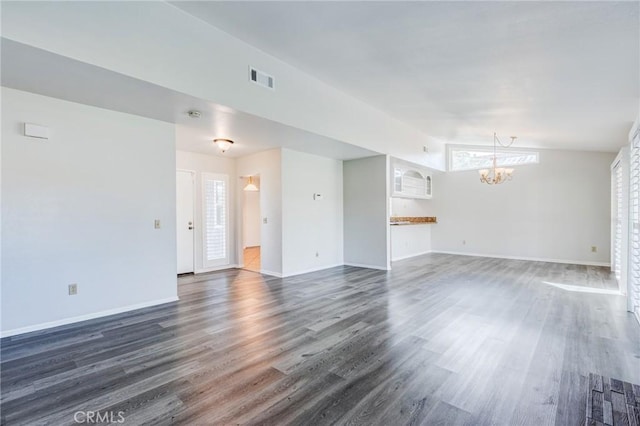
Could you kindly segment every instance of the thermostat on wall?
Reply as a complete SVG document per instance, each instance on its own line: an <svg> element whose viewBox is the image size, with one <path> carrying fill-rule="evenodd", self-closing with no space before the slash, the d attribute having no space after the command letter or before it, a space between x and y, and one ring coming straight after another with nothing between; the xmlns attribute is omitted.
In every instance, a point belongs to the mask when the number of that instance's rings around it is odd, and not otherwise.
<svg viewBox="0 0 640 426"><path fill-rule="evenodd" d="M29 123L24 123L24 135L30 137L42 139L49 139L49 130L47 127L35 124Z"/></svg>

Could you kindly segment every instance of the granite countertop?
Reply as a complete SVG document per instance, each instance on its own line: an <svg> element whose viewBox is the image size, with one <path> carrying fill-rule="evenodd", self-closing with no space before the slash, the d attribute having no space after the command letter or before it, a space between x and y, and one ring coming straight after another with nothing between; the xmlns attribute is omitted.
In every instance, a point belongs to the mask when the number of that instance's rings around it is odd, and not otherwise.
<svg viewBox="0 0 640 426"><path fill-rule="evenodd" d="M396 216L390 218L390 225L398 226L401 225L413 225L432 224L437 223L437 217L400 217Z"/></svg>

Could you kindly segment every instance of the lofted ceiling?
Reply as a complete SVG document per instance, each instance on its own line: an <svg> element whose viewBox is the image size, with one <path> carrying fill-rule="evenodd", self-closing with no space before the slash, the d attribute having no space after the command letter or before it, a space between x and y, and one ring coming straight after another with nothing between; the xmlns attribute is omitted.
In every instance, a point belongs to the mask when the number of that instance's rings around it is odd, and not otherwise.
<svg viewBox="0 0 640 426"><path fill-rule="evenodd" d="M628 132L640 106L640 3L607 1L579 2L402 2L283 2L179 1L174 6L421 130L430 136L448 143L491 143L494 130L504 138L515 134L529 147L614 151L626 143Z"/></svg>
<svg viewBox="0 0 640 426"><path fill-rule="evenodd" d="M121 112L128 113L176 124L176 148L182 150L231 157L239 157L266 150L281 147L342 160L365 157L377 154L372 151L216 104L108 70L10 40L2 37L1 46L1 80L2 86ZM228 138L235 141L234 147L223 154L211 141L215 138ZM186 112L193 109L200 111L202 115L197 119L190 118Z"/></svg>

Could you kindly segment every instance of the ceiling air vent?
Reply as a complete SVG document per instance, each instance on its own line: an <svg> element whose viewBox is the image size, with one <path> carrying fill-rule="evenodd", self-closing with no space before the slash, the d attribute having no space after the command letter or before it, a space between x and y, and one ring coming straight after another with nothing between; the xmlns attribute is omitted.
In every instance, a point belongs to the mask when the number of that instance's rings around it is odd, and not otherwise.
<svg viewBox="0 0 640 426"><path fill-rule="evenodd" d="M249 67L249 75L250 81L267 88L274 90L274 77L267 74L252 67Z"/></svg>

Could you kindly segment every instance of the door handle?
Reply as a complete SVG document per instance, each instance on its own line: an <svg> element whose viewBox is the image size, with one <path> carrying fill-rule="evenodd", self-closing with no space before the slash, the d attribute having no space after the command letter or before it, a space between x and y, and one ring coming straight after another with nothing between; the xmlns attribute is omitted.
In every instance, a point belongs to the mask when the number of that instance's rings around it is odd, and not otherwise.
<svg viewBox="0 0 640 426"><path fill-rule="evenodd" d="M193 226L189 226L188 228L189 230L193 230Z"/></svg>

